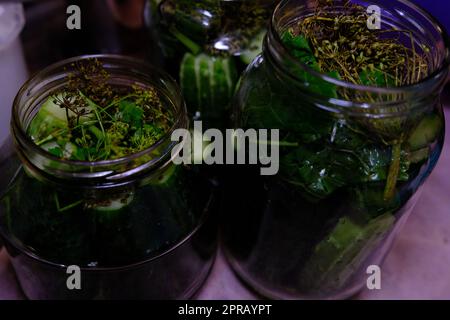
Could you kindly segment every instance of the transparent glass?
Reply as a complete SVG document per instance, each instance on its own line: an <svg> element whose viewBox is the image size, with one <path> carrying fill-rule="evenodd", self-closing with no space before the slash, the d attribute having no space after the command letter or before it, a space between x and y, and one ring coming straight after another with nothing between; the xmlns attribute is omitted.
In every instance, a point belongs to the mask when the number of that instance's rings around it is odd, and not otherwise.
<svg viewBox="0 0 450 320"><path fill-rule="evenodd" d="M146 19L147 25L157 39L163 52L163 59L166 69L180 82L189 113L197 119L203 120L208 127L222 128L227 122L228 116L228 106L240 74L251 61L261 50L262 40L265 33L272 10L278 1L274 0L206 0L195 1L185 0L147 0Z"/></svg>
<svg viewBox="0 0 450 320"><path fill-rule="evenodd" d="M191 297L207 277L215 255L216 243L214 218L209 218L215 190L194 168L173 165L170 154L176 143L170 140L172 130L188 127L186 110L177 85L169 76L137 60L111 55L78 57L55 64L38 73L25 84L16 97L13 108L12 135L1 150L0 173L0 232L23 290L29 299L173 299ZM27 134L27 128L44 101L68 81L68 74L74 72L72 63L97 58L111 75L110 84L119 87L140 86L144 88L150 86L157 90L164 106L177 117L171 131L148 149L128 157L110 161L88 162L66 161L53 156L34 144ZM67 266L75 265L81 268L81 290L69 290L66 284L68 277Z"/></svg>
<svg viewBox="0 0 450 320"><path fill-rule="evenodd" d="M233 105L237 127L280 129L280 172L274 177L260 177L258 168L248 167L238 168L231 172L227 183L228 197L235 199L227 208L223 218L222 231L228 260L238 275L252 287L264 296L280 299L332 299L347 298L357 293L366 283L368 266L381 265L396 234L410 214L419 195L421 187L435 166L443 147L444 121L440 97L448 73L449 59L449 39L440 26L427 14L407 1L357 1L361 6L377 5L382 9L383 29L388 26L411 31L418 51L425 54L430 71L429 77L411 86L391 88L369 87L347 83L316 72L294 58L281 41L281 34L298 21L315 12L317 2L301 0L285 0L275 10L262 55L255 59L244 74ZM332 97L313 89L311 83L335 90L338 94ZM335 1L331 10L338 12L345 10L344 1ZM406 46L411 45L411 39L395 34Z"/></svg>

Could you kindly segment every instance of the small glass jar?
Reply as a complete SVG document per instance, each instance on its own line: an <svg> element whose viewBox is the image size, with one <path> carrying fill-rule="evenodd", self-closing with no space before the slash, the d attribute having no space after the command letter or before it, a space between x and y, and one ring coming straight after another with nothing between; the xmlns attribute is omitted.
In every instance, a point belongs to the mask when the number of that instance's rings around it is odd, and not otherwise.
<svg viewBox="0 0 450 320"><path fill-rule="evenodd" d="M411 31L418 51L426 55L430 73L427 78L411 86L383 88L351 84L314 71L292 56L281 40L281 34L299 21L315 12L317 2L302 0L284 0L275 10L262 55L255 59L244 74L235 99L235 117L238 128L280 129L280 170L276 176L266 177L259 176L259 169L251 167L238 168L227 183L228 195L236 205L228 207L223 218L223 237L229 262L242 279L264 296L280 299L332 299L347 298L357 293L367 283L369 266L380 266L397 232L408 218L420 193L421 186L433 170L442 150L445 126L440 97L448 73L449 61L449 39L439 24L426 13L409 2L385 0L357 1L361 6L377 5L381 8L383 28L388 26ZM345 1L335 1L331 10L342 12L346 10ZM333 96L317 91L318 86L340 93ZM410 38L406 36L405 45L411 44Z"/></svg>
<svg viewBox="0 0 450 320"><path fill-rule="evenodd" d="M188 128L187 112L177 84L168 76L139 61L121 56L100 55L73 58L50 66L33 77L22 87L15 100L13 109L12 136L2 148L0 195L0 232L25 295L31 299L174 299L191 297L204 281L211 267L216 250L216 234L213 220L209 217L214 190L207 180L198 175L196 169L183 166L175 166L171 160L171 151L177 144L171 141L171 133L177 129ZM110 74L110 85L125 88L132 86L153 87L158 93L163 105L175 115L174 125L168 133L150 148L139 153L115 160L92 162L68 161L53 156L36 145L27 134L28 126L46 99L67 83L69 74L74 75L73 65L87 59L97 59ZM69 266L79 266L81 290L70 290L67 284L73 271Z"/></svg>
<svg viewBox="0 0 450 320"><path fill-rule="evenodd" d="M180 82L190 115L204 121L204 125L208 127L221 128L227 123L228 116L227 109L240 74L256 55L260 53L269 18L277 0L202 0L198 1L184 0L147 0L146 24L158 40L163 52L163 60L167 70Z"/></svg>

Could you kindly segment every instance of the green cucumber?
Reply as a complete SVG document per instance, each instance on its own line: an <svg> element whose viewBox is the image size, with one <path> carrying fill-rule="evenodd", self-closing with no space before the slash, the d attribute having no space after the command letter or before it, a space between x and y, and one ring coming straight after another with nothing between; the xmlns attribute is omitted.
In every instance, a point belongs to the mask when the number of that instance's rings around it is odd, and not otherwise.
<svg viewBox="0 0 450 320"><path fill-rule="evenodd" d="M47 137L52 133L59 129L67 129L67 118L65 110L56 105L53 97L49 97L45 103L44 103L39 111L33 119L28 129L28 132L32 139L37 142Z"/></svg>
<svg viewBox="0 0 450 320"><path fill-rule="evenodd" d="M408 159L410 162L411 163L415 164L420 163L427 160L430 156L430 148L428 147L424 148L414 151L409 154L408 155Z"/></svg>
<svg viewBox="0 0 450 320"><path fill-rule="evenodd" d="M430 114L423 119L416 128L411 135L408 141L411 151L416 151L427 147L436 140L443 129L443 121L441 117L435 114Z"/></svg>
<svg viewBox="0 0 450 320"><path fill-rule="evenodd" d="M74 113L69 110L66 114L66 110L55 103L55 98L62 99L64 95L60 94L56 97L52 96L48 97L46 101L42 105L40 109L29 125L28 130L29 135L37 144L44 139L48 138L54 133L59 130L64 130L68 128L68 122L67 115L74 116ZM86 108L88 113L80 118L80 123L94 119L95 115L89 112L93 105L89 104L89 108Z"/></svg>
<svg viewBox="0 0 450 320"><path fill-rule="evenodd" d="M189 106L200 106L200 92L196 89L199 87L199 83L196 83L197 79L196 64L196 59L194 55L188 53L185 54L181 63L180 70L180 83L183 93L185 100Z"/></svg>
<svg viewBox="0 0 450 320"><path fill-rule="evenodd" d="M41 148L51 153L59 158L71 159L72 155L76 153L78 148L75 144L68 142L64 143L62 146L55 141L51 141L41 145Z"/></svg>
<svg viewBox="0 0 450 320"><path fill-rule="evenodd" d="M214 62L213 72L215 76L214 91L214 105L224 109L229 103L234 93L236 85L239 79L237 68L234 62L231 58L216 58Z"/></svg>
<svg viewBox="0 0 450 320"><path fill-rule="evenodd" d="M113 195L112 197L99 202L98 204L93 203L89 206L94 212L103 214L108 213L114 213L118 212L132 203L135 198L135 194L133 190L129 190L131 191L121 193L117 195ZM161 188L170 188L172 184L176 179L176 175L178 167L172 164L161 172L156 175L151 177L151 179L146 182L143 182L144 185Z"/></svg>
<svg viewBox="0 0 450 320"><path fill-rule="evenodd" d="M200 111L206 118L211 117L220 117L229 103L233 94L238 78L238 73L234 61L231 57L215 57L207 55L203 53L195 56L188 52L183 58L180 70L180 80L181 86L189 111L193 113Z"/></svg>
<svg viewBox="0 0 450 320"><path fill-rule="evenodd" d="M198 88L200 96L200 103L199 105L202 112L207 108L214 108L215 96L215 92L214 88L216 75L214 73L214 63L215 58L208 57L205 55L201 55L196 61L196 68L198 68L197 81L200 83Z"/></svg>
<svg viewBox="0 0 450 320"><path fill-rule="evenodd" d="M395 218L391 213L386 213L374 219L363 225L357 224L348 217L341 218L333 230L326 239L317 245L312 255L304 267L302 275L302 280L306 282L308 286L311 290L332 290L340 287L346 283L373 251L387 234L395 222Z"/></svg>
<svg viewBox="0 0 450 320"><path fill-rule="evenodd" d="M251 63L262 51L262 49L264 38L266 34L266 30L261 30L251 41L246 50L242 53L240 57L241 61L247 65Z"/></svg>

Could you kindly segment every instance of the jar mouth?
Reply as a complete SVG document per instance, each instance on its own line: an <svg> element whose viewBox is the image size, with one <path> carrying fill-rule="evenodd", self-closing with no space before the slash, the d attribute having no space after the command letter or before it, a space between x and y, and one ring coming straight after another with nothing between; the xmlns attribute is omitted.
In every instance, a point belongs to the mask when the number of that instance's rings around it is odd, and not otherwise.
<svg viewBox="0 0 450 320"><path fill-rule="evenodd" d="M44 169L31 160L37 157L51 161L53 168L58 168L56 175L62 174L65 170L71 177L88 178L111 177L119 173L115 168L123 166L129 171L139 171L132 164L143 157L159 152L160 156L144 164L147 169L159 163L170 154L171 150L177 143L171 141L171 133L179 128L188 128L186 107L177 83L171 76L153 67L146 62L142 60L120 55L106 54L97 55L87 55L79 56L60 61L47 67L34 75L25 83L19 91L13 103L12 118L11 124L13 137L20 150L24 149L24 152L19 152L30 164L34 165L39 169ZM127 76L129 81L134 81L138 84L156 86L159 93L163 93L166 99L171 103L173 108L174 122L169 130L157 141L147 149L127 156L109 160L91 161L83 161L62 159L51 154L37 145L27 133L30 122L42 105L42 101L50 96L54 91L53 84L61 86L67 81L67 69L75 62L96 59L111 73L111 79L115 80L117 69L127 73L119 75L123 78ZM39 102L29 102L30 99L39 99ZM38 90L45 91L44 94L39 94Z"/></svg>
<svg viewBox="0 0 450 320"><path fill-rule="evenodd" d="M277 49L274 49L276 55L283 55L292 64L298 67L309 74L321 79L325 82L341 87L357 91L362 91L382 95L395 95L409 93L416 93L419 91L429 91L424 90L424 86L435 86L437 82L442 82L446 80L450 65L450 38L442 24L423 8L406 0L395 0L390 2L390 5L397 3L413 11L432 26L434 32L439 35L440 48L438 49L443 57L438 67L425 77L412 84L400 86L385 87L369 86L350 82L338 79L312 69L308 66L292 55L290 51L283 42L280 34L287 25L279 25L283 17L283 12L288 5L296 1L290 0L283 0L276 6L270 22L269 33L265 40L265 46L268 47L268 42L273 42L277 44ZM371 0L370 5L379 5L382 11L387 9L383 5L384 1L376 0ZM405 16L404 12L396 10L396 13L401 16ZM308 15L297 16L297 22ZM362 1L350 1L353 3L361 5ZM289 75L296 80L301 81L294 75ZM416 27L426 31L416 23ZM403 19L412 19L406 17Z"/></svg>

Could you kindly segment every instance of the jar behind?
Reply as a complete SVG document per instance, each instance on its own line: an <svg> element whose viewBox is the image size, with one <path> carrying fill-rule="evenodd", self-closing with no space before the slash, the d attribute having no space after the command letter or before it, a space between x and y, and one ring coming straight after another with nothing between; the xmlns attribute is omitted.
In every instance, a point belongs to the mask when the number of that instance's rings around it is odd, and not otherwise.
<svg viewBox="0 0 450 320"><path fill-rule="evenodd" d="M206 1L164 0L160 1L148 0L146 12L146 24L160 44L162 50L164 65L174 78L180 81L189 112L195 119L204 121L206 126L213 128L222 128L228 123L228 106L240 74L251 61L261 50L262 40L265 33L269 17L277 1L273 0L228 0Z"/></svg>
<svg viewBox="0 0 450 320"><path fill-rule="evenodd" d="M428 77L415 85L395 88L367 87L352 84L318 73L297 61L280 41L282 33L316 10L316 1L287 0L281 2L275 11L262 55L254 60L245 73L237 92L234 107L237 126L247 128L280 129L280 171L275 177L259 177L259 169L251 167L237 168L235 174L227 181L228 197L232 197L237 205L228 207L222 218L222 232L228 260L238 275L258 292L270 298L287 299L334 299L347 298L357 293L366 284L368 267L372 265L380 266L396 234L410 214L420 194L420 188L435 166L442 150L444 135L444 120L440 97L448 73L449 55L448 38L434 20L415 6L404 1L384 1L356 2L362 6L377 5L382 9L383 25L399 27L403 30L411 30L419 50L427 48L427 61L431 70ZM334 1L336 11L345 10L344 1ZM392 174L396 179L392 187Z"/></svg>
<svg viewBox="0 0 450 320"><path fill-rule="evenodd" d="M171 141L171 131L188 127L185 107L177 86L168 76L138 61L126 57L103 55L73 58L48 67L26 83L16 98L13 113L12 138L2 149L8 156L2 164L0 215L0 230L19 281L27 297L33 299L175 299L191 297L204 281L211 267L216 249L216 236L214 219L211 215L214 190L207 180L198 174L195 169L173 165L170 154L176 143ZM45 99L65 84L74 64L87 59L97 59L111 75L110 82L111 86L151 86L156 89L165 107L176 115L175 124L165 136L149 149L120 159L95 162L66 161L55 157L36 146L26 133L28 126ZM69 290L67 286L67 268L73 264L81 269L81 290Z"/></svg>

